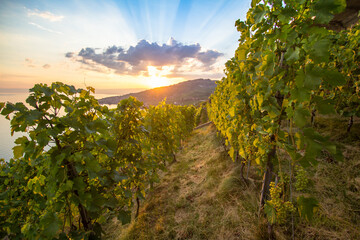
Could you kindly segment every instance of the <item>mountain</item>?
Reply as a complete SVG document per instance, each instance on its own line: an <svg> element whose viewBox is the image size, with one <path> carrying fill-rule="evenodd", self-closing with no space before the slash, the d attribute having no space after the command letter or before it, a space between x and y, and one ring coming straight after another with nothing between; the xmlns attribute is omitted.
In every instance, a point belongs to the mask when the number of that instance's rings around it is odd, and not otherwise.
<svg viewBox="0 0 360 240"><path fill-rule="evenodd" d="M153 105L157 105L161 101L166 98L166 102L170 104L182 105L189 104L195 104L201 101L206 101L213 92L216 86L216 81L208 79L197 79L183 82L169 86L161 87L156 88L135 93L130 93L125 95L103 98L99 100L99 104L117 104L120 100L125 99L131 96L136 97L138 100L143 102L145 106Z"/></svg>

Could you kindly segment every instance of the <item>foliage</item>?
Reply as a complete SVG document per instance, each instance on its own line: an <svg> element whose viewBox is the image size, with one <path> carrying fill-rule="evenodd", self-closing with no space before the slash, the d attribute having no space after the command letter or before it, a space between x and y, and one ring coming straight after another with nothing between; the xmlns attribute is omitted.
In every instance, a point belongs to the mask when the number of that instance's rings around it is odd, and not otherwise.
<svg viewBox="0 0 360 240"><path fill-rule="evenodd" d="M157 172L163 152L158 147L167 142L172 151L175 152L173 145L185 135L180 132L184 130L191 131L194 120L192 107L185 108L182 116L180 109L164 104L154 108L162 110L161 115L154 119L150 119L151 113L143 110L142 103L133 98L122 100L114 111L100 105L91 94L95 89L76 89L72 86L58 82L48 86L44 84L36 84L30 91L30 95L26 101L29 106L19 103L1 103L1 114L11 119L11 132L27 132L29 135L18 138L13 149L15 159L1 163L1 193L0 206L2 210L0 216L1 224L0 233L2 237L9 236L13 238L44 239L54 238L65 239L101 238L102 231L101 226L108 216L116 215L123 223L130 222L130 210L134 198L144 197L146 187L157 180ZM163 129L146 129L145 121L168 123ZM153 138L154 130L161 131L169 129L180 129L173 131L161 140ZM189 118L186 122L185 116Z"/></svg>
<svg viewBox="0 0 360 240"><path fill-rule="evenodd" d="M40 189L44 182L44 178L40 179L36 178L36 174L29 161L21 160L16 161L12 159L7 163L1 158L0 167L0 190L1 194L0 201L0 220L1 224L0 231L0 237L3 238L8 235L11 239L22 239L26 237L22 233L31 226L25 222L40 218L46 202L40 194ZM40 185L36 183L40 181Z"/></svg>
<svg viewBox="0 0 360 240"><path fill-rule="evenodd" d="M177 106L165 103L165 101L163 101L156 106L151 106L147 109L147 113L145 119L145 126L148 130L150 139L152 145L161 156L161 159L163 159L164 164L171 159L175 160L175 153L177 149L181 146L181 139L182 139L190 134L194 127L194 106Z"/></svg>
<svg viewBox="0 0 360 240"><path fill-rule="evenodd" d="M197 126L204 123L208 122L207 106L208 106L206 102L202 102L197 108L196 110L195 117L195 122Z"/></svg>
<svg viewBox="0 0 360 240"><path fill-rule="evenodd" d="M349 30L333 35L333 39L338 44L333 44L330 49L332 60L329 64L333 65L340 73L335 73L328 76L328 81L341 81L342 84L333 92L323 91L323 94L336 103L335 106L336 112L343 116L348 117L356 116L360 118L360 69L359 71L360 54L357 50L360 46L360 25L358 24Z"/></svg>
<svg viewBox="0 0 360 240"><path fill-rule="evenodd" d="M283 174L282 165L289 165L288 174L291 178L289 184L290 192L295 166L300 164L304 169L318 165L317 157L324 149L341 161L341 152L338 147L313 129L310 120L311 114L314 110L324 115L335 114L340 104L346 104L353 113L357 112L359 98L358 93L358 54L355 50L359 43L359 24L352 29L338 33L324 28L334 15L345 9L345 0L336 0L326 1L322 0L310 1L253 0L245 21L237 21L236 26L241 35L238 48L235 52L235 56L226 63L225 78L220 82L211 98L210 111L210 118L225 137L231 146L230 154L234 159L236 150L247 161L259 166L264 175L261 204L265 204L264 200L269 199L270 183L273 173ZM307 201L297 201L298 209L312 209L304 206ZM281 151L287 153L287 157L280 156ZM282 222L277 215L276 220Z"/></svg>

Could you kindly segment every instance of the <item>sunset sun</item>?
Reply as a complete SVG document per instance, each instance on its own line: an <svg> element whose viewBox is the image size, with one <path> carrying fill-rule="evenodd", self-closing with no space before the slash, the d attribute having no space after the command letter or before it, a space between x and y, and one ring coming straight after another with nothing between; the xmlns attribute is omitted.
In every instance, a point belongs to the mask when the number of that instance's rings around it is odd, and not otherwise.
<svg viewBox="0 0 360 240"><path fill-rule="evenodd" d="M149 77L147 81L147 85L151 88L155 88L165 86L170 85L170 80L168 78L164 77L150 76L152 77Z"/></svg>
<svg viewBox="0 0 360 240"><path fill-rule="evenodd" d="M166 77L165 77L172 69L171 67L165 66L159 69L153 66L148 66L147 68L149 77L147 77L146 85L147 85L151 88L155 88L169 85L171 84L171 80Z"/></svg>

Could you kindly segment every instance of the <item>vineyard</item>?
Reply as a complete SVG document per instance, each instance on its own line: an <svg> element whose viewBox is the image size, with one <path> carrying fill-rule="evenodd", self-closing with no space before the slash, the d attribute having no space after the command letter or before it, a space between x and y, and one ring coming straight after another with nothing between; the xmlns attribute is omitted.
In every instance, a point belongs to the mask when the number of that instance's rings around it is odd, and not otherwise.
<svg viewBox="0 0 360 240"><path fill-rule="evenodd" d="M158 171L165 168L167 163L175 161L175 153L181 145L181 140L189 135L194 126L194 107L168 105L163 102L156 106L146 109L142 107L142 103L133 98L122 100L115 109L110 110L105 106L101 106L91 94L94 89L82 90L60 83L55 83L50 86L40 84L35 85L26 101L29 107L21 103L13 103L2 104L1 114L11 119L11 132L23 131L29 135L17 139L14 149L14 158L7 162L1 161L1 237L36 239L85 239L100 239L102 231L101 224L115 215L125 224L131 220L131 208L135 199L139 207L139 200L146 196L145 190L158 180Z"/></svg>
<svg viewBox="0 0 360 240"><path fill-rule="evenodd" d="M280 1L253 1L246 21L236 21L236 27L241 34L239 46L233 58L226 63L226 77L219 83L215 92L211 97L209 109L210 117L230 147L229 153L233 160L241 161L243 165L257 166L263 177L259 209L259 214L265 214L268 220L268 228L269 238L273 238L273 225L289 223L292 229L292 238L294 238L294 225L298 215L303 219L311 221L315 211L319 206L318 200L312 196L308 188L309 182L306 173L319 164L317 156L328 153L335 162L343 161L342 148L327 137L320 134L314 127L316 116L335 115L349 117L349 125L344 127L349 134L355 116L360 116L359 77L359 53L360 25L356 25L349 29L338 32L327 27L334 15L343 11L346 5L345 1L286 1L285 5Z"/></svg>
<svg viewBox="0 0 360 240"><path fill-rule="evenodd" d="M146 107L134 97L123 99L114 110L100 104L93 96L94 88L80 89L58 82L49 85L36 83L25 103L0 103L0 113L11 121L11 132L27 132L25 136L18 138L13 149L14 158L7 162L1 159L0 192L0 239L100 239L104 237L115 238L110 232L111 227L119 228L127 239L360 239L360 233L356 226L360 223L359 147L360 87L360 24L334 31L330 21L347 7L345 0L289 0L253 0L245 21L235 21L240 34L239 45L234 56L226 63L225 76L218 84L208 103L202 103L197 109L193 106L175 106L164 101L155 106ZM203 123L207 126L194 132L194 127ZM311 231L314 223L321 231ZM332 215L337 206L342 212ZM205 124L209 120L214 123L210 126Z"/></svg>

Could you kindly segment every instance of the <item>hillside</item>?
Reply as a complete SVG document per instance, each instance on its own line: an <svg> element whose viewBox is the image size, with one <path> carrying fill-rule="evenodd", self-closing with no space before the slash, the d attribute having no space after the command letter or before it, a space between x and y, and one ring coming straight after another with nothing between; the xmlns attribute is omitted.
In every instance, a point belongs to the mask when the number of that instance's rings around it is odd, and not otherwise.
<svg viewBox="0 0 360 240"><path fill-rule="evenodd" d="M169 86L161 87L143 91L136 93L132 93L120 96L110 97L104 98L99 100L99 104L117 104L120 100L125 99L131 96L135 97L139 100L143 102L146 106L151 105L157 105L161 101L166 98L166 102L168 103L180 105L191 104L195 104L201 101L207 100L212 93L213 93L216 86L216 81L208 79L197 79L183 82Z"/></svg>
<svg viewBox="0 0 360 240"><path fill-rule="evenodd" d="M217 136L215 127L211 125L194 131L193 135L186 142L183 149L177 155L178 161L170 166L168 171L164 173L160 181L141 204L139 218L123 226L116 220L111 221L105 228L107 239L198 239L268 239L266 223L263 218L258 217L258 207L261 185L261 179L255 167L251 166L248 173L249 182L247 184L240 178L241 164L232 162L224 149L221 139ZM296 213L294 217L295 226L294 231L295 239L360 239L360 231L358 227L360 223L360 157L360 123L358 119L351 135L346 135L346 120L318 117L316 121L318 130L326 135L331 135L333 140L342 145L345 158L343 162L337 162L324 152L319 164L310 175L311 185L309 191L315 195L320 204L311 224L300 218ZM274 225L276 239L291 239L291 221L283 225ZM247 169L243 175L247 176Z"/></svg>

